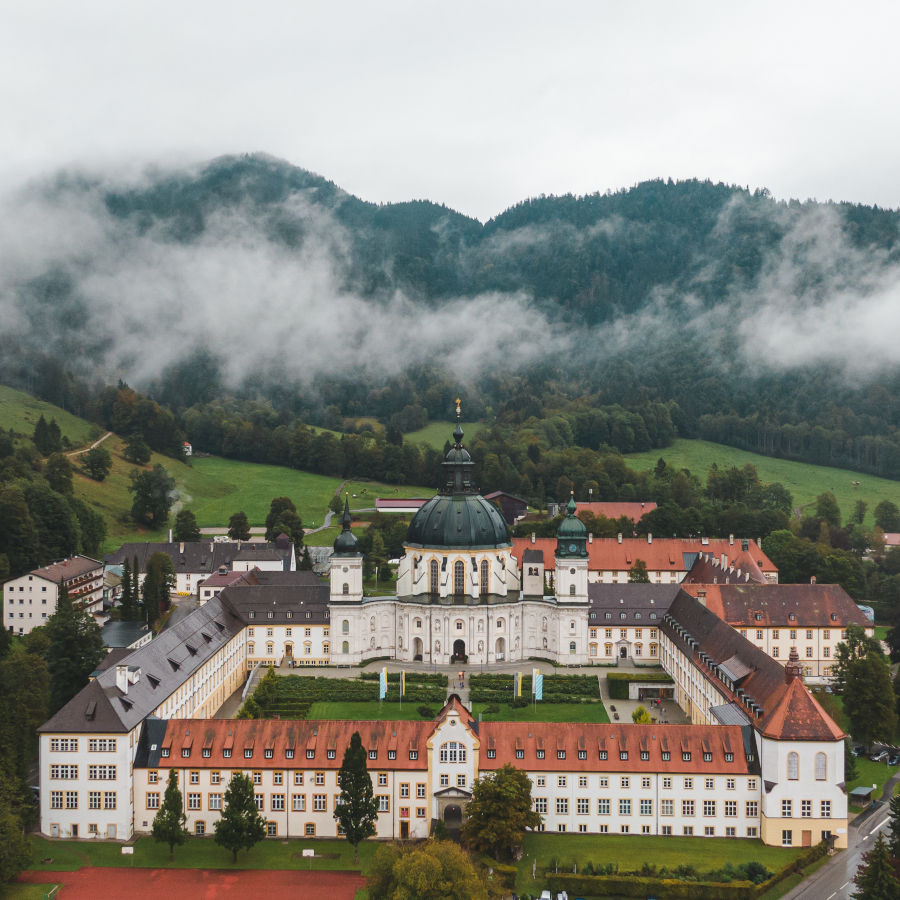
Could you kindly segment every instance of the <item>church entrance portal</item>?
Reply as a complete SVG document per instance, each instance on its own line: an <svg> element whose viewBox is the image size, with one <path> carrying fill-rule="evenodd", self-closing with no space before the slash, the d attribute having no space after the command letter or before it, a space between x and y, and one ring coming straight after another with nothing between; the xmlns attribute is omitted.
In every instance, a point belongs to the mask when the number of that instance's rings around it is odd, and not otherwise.
<svg viewBox="0 0 900 900"><path fill-rule="evenodd" d="M628 647L622 646L619 651L621 660L622 659L626 659L628 654L627 653L627 648Z"/></svg>
<svg viewBox="0 0 900 900"><path fill-rule="evenodd" d="M453 644L453 655L450 662L464 661L466 657L465 641L461 639L456 639Z"/></svg>
<svg viewBox="0 0 900 900"><path fill-rule="evenodd" d="M449 830L457 830L461 827L462 819L462 811L461 806L454 804L445 806L444 815L444 821Z"/></svg>
<svg viewBox="0 0 900 900"><path fill-rule="evenodd" d="M422 661L423 646L421 638L414 638L413 643L413 661Z"/></svg>

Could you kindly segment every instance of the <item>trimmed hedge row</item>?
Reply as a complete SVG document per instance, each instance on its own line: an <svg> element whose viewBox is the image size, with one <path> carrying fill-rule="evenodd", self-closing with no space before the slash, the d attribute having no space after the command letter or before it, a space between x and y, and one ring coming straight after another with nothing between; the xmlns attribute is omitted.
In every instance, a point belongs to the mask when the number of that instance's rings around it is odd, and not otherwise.
<svg viewBox="0 0 900 900"><path fill-rule="evenodd" d="M543 702L554 703L581 703L600 701L600 687L596 676L588 675L545 675L543 682ZM488 675L473 674L470 680L470 697L472 702L499 703L509 702L512 698L513 684L513 675L486 674ZM532 678L530 674L523 676L522 697L532 697Z"/></svg>
<svg viewBox="0 0 900 900"><path fill-rule="evenodd" d="M610 699L621 700L629 700L629 684L634 682L675 684L670 676L664 673L610 673L606 676Z"/></svg>
<svg viewBox="0 0 900 900"><path fill-rule="evenodd" d="M448 683L448 679L447 675L440 673L412 672L406 671L406 682L408 687L411 682L437 685L446 688ZM380 677L380 672L365 672L360 675L361 679L367 681L378 681ZM400 672L388 672L387 679L389 684L400 681Z"/></svg>
<svg viewBox="0 0 900 900"><path fill-rule="evenodd" d="M752 900L759 896L758 887L750 882L688 882L677 879L663 879L633 875L591 876L568 874L555 874L547 876L548 887L554 893L565 891L571 896L588 896L596 897L617 896L631 898L644 898L656 896L668 900Z"/></svg>

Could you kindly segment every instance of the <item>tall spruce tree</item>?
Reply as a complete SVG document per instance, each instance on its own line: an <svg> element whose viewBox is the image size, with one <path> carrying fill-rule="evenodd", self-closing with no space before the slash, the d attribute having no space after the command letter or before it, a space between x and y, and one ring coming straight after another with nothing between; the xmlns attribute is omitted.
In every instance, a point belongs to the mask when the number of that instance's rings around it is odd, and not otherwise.
<svg viewBox="0 0 900 900"><path fill-rule="evenodd" d="M153 627L162 612L166 611L170 604L170 593L175 585L175 575L170 557L166 553L158 552L151 555L147 563L147 569L143 583L143 600L148 626Z"/></svg>
<svg viewBox="0 0 900 900"><path fill-rule="evenodd" d="M121 618L126 621L137 621L140 617L139 599L135 588L133 575L130 561L126 558L123 565L122 583L121 612Z"/></svg>
<svg viewBox="0 0 900 900"><path fill-rule="evenodd" d="M900 795L894 795L890 802L890 820L891 826L890 830L889 847L892 856L900 862Z"/></svg>
<svg viewBox="0 0 900 900"><path fill-rule="evenodd" d="M214 822L215 842L233 852L233 862L237 862L237 852L242 849L249 849L266 836L266 823L259 814L255 801L253 784L249 777L237 772L232 777L224 796L225 805L219 821Z"/></svg>
<svg viewBox="0 0 900 900"><path fill-rule="evenodd" d="M186 816L184 812L183 797L178 786L176 770L169 771L169 776L163 802L154 818L152 825L152 835L155 841L169 844L170 861L174 855L174 847L183 843L187 840L188 834L186 827Z"/></svg>
<svg viewBox="0 0 900 900"><path fill-rule="evenodd" d="M367 753L363 746L359 732L355 731L345 752L339 776L341 791L334 816L341 826L349 843L354 847L354 863L358 862L358 846L361 841L375 834L378 809L378 804L374 794L372 781L367 769Z"/></svg>
<svg viewBox="0 0 900 900"><path fill-rule="evenodd" d="M859 890L851 896L856 900L896 900L900 895L900 883L894 873L890 852L883 833L879 832L873 848L863 856L863 863L857 871L854 881Z"/></svg>
<svg viewBox="0 0 900 900"><path fill-rule="evenodd" d="M48 664L51 680L51 706L53 710L59 709L87 684L89 675L97 666L104 656L104 646L100 628L89 614L82 608L75 609L69 595L65 584L62 580L59 585L57 608L45 626L49 640Z"/></svg>

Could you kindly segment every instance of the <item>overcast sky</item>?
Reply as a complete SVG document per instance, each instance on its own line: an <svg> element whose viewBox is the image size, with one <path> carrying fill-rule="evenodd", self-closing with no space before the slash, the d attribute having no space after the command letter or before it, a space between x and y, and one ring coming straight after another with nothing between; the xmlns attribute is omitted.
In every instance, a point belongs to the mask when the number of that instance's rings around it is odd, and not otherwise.
<svg viewBox="0 0 900 900"><path fill-rule="evenodd" d="M833 199L900 207L900 117L898 111L900 4L889 3L567 2L463 2L347 2L146 0L0 0L0 178L7 186L65 165L118 170L152 163L177 164L232 153L263 151L319 173L367 201L428 198L485 220L529 195L614 190L651 177L697 177L767 188L777 197Z"/></svg>

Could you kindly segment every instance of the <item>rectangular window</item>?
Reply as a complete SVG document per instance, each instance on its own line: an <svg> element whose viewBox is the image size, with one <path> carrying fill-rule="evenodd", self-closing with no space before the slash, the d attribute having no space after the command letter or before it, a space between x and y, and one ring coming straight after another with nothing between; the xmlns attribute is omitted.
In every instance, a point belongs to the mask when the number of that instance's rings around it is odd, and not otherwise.
<svg viewBox="0 0 900 900"><path fill-rule="evenodd" d="M792 835L792 831L788 829L782 831L782 846L788 847L792 846L793 842Z"/></svg>
<svg viewBox="0 0 900 900"><path fill-rule="evenodd" d="M788 799L786 800L782 800L781 805L781 817L792 817L792 801Z"/></svg>
<svg viewBox="0 0 900 900"><path fill-rule="evenodd" d="M201 793L188 793L188 810L201 810Z"/></svg>
<svg viewBox="0 0 900 900"><path fill-rule="evenodd" d="M559 815L563 815L568 814L568 798L556 798L556 813Z"/></svg>
<svg viewBox="0 0 900 900"><path fill-rule="evenodd" d="M272 811L283 811L285 807L285 796L282 794L273 794L271 798L271 807Z"/></svg>
<svg viewBox="0 0 900 900"><path fill-rule="evenodd" d="M63 809L63 791L50 791L50 809Z"/></svg>
<svg viewBox="0 0 900 900"><path fill-rule="evenodd" d="M801 800L801 817L812 817L812 800Z"/></svg>
<svg viewBox="0 0 900 900"><path fill-rule="evenodd" d="M408 798L410 795L410 788L409 784L400 784L400 798Z"/></svg>
<svg viewBox="0 0 900 900"><path fill-rule="evenodd" d="M737 801L725 801L725 817L737 817Z"/></svg>
<svg viewBox="0 0 900 900"><path fill-rule="evenodd" d="M713 790L715 786L713 778L705 778L705 790Z"/></svg>
<svg viewBox="0 0 900 900"><path fill-rule="evenodd" d="M426 786L423 782L416 785L416 797L422 799L426 798Z"/></svg>
<svg viewBox="0 0 900 900"><path fill-rule="evenodd" d="M610 815L610 800L606 798L599 798L598 801L597 811L598 815Z"/></svg>
<svg viewBox="0 0 900 900"><path fill-rule="evenodd" d="M687 817L693 817L695 814L695 802L692 800L682 800L682 816Z"/></svg>
<svg viewBox="0 0 900 900"><path fill-rule="evenodd" d="M97 810L101 809L101 791L89 791L88 795L89 803L89 809L93 810Z"/></svg>
<svg viewBox="0 0 900 900"><path fill-rule="evenodd" d="M377 795L376 798L378 802L378 812L382 813L386 813L390 812L390 800L389 796L385 795Z"/></svg>
<svg viewBox="0 0 900 900"><path fill-rule="evenodd" d="M640 799L640 814L643 816L647 816L652 815L653 807L653 801L649 799Z"/></svg>
<svg viewBox="0 0 900 900"><path fill-rule="evenodd" d="M73 780L78 778L78 765L51 765L50 770L50 778L56 780Z"/></svg>
<svg viewBox="0 0 900 900"><path fill-rule="evenodd" d="M325 772L315 772L315 785L320 786L325 785Z"/></svg>
<svg viewBox="0 0 900 900"><path fill-rule="evenodd" d="M693 830L693 826L684 826L682 832L684 836L693 836L694 831Z"/></svg>
<svg viewBox="0 0 900 900"><path fill-rule="evenodd" d="M50 748L52 752L78 752L78 738L52 738L50 744ZM115 745L115 739L111 742ZM116 748L113 745L113 750Z"/></svg>
<svg viewBox="0 0 900 900"><path fill-rule="evenodd" d="M685 777L683 783L684 789L689 790L693 789L693 778Z"/></svg>
<svg viewBox="0 0 900 900"><path fill-rule="evenodd" d="M160 801L160 794L157 792L149 792L146 796L146 809L155 810L159 809Z"/></svg>
<svg viewBox="0 0 900 900"><path fill-rule="evenodd" d="M585 815L589 814L589 800L586 798L577 798L576 803L576 813L580 815Z"/></svg>
<svg viewBox="0 0 900 900"><path fill-rule="evenodd" d="M820 816L823 818L831 818L831 800L822 800L820 806Z"/></svg>
<svg viewBox="0 0 900 900"><path fill-rule="evenodd" d="M387 773L378 773L377 778L377 783L379 787L387 786Z"/></svg>
<svg viewBox="0 0 900 900"><path fill-rule="evenodd" d="M588 780L587 776L579 776L578 780L578 784L579 788L587 788L588 784Z"/></svg>
<svg viewBox="0 0 900 900"><path fill-rule="evenodd" d="M88 768L88 776L89 780L116 780L116 765L90 765Z"/></svg>
<svg viewBox="0 0 900 900"><path fill-rule="evenodd" d="M305 795L296 795L292 795L292 809L296 812L301 812L306 810L306 799Z"/></svg>
<svg viewBox="0 0 900 900"><path fill-rule="evenodd" d="M535 811L540 814L547 814L547 798L540 797L542 798L534 798L534 803Z"/></svg>
<svg viewBox="0 0 900 900"><path fill-rule="evenodd" d="M254 771L252 774L252 781L254 785L260 785L262 780L261 771Z"/></svg>
<svg viewBox="0 0 900 900"><path fill-rule="evenodd" d="M619 798L619 814L624 816L627 815L631 815L631 800L629 799Z"/></svg>
<svg viewBox="0 0 900 900"><path fill-rule="evenodd" d="M301 772L294 772L294 785L298 786L302 786L304 783L304 774Z"/></svg>
<svg viewBox="0 0 900 900"><path fill-rule="evenodd" d="M256 806L259 813L264 811L264 794L255 794L254 797Z"/></svg>
<svg viewBox="0 0 900 900"><path fill-rule="evenodd" d="M323 794L313 794L313 811L322 812L327 811L327 795Z"/></svg>
<svg viewBox="0 0 900 900"><path fill-rule="evenodd" d="M567 776L558 776L558 787L567 787Z"/></svg>
<svg viewBox="0 0 900 900"><path fill-rule="evenodd" d="M707 817L714 817L716 814L716 801L712 800L703 800L703 815Z"/></svg>
<svg viewBox="0 0 900 900"><path fill-rule="evenodd" d="M216 793L208 794L208 810L222 810L222 794Z"/></svg>
<svg viewBox="0 0 900 900"><path fill-rule="evenodd" d="M620 787L627 790L630 786L630 777L625 776L620 779Z"/></svg>
<svg viewBox="0 0 900 900"><path fill-rule="evenodd" d="M191 771L189 775L190 784L199 784L199 771Z"/></svg>
<svg viewBox="0 0 900 900"><path fill-rule="evenodd" d="M670 816L674 815L674 801L669 799L664 799L660 801L660 815L665 816Z"/></svg>
<svg viewBox="0 0 900 900"><path fill-rule="evenodd" d="M746 801L746 817L750 818L754 818L758 817L758 801Z"/></svg>
<svg viewBox="0 0 900 900"><path fill-rule="evenodd" d="M672 777L663 777L662 782L663 780L663 785L662 785L664 789L671 789L672 785Z"/></svg>

